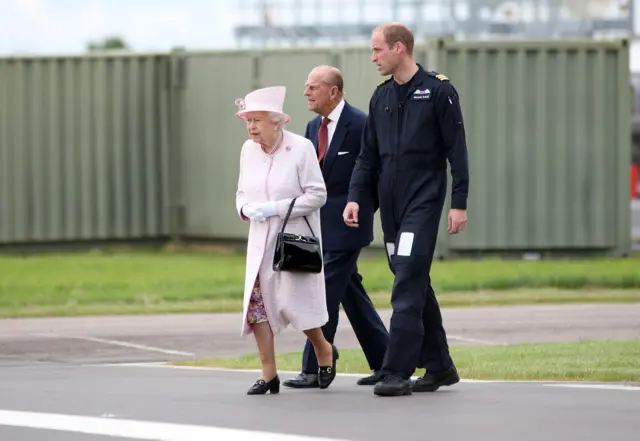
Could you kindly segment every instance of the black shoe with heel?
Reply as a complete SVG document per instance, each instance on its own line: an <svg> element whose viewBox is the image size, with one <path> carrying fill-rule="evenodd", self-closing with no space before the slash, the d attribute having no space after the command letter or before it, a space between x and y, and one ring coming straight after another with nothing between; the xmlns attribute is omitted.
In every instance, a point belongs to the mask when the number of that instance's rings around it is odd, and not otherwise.
<svg viewBox="0 0 640 441"><path fill-rule="evenodd" d="M332 383L336 376L336 363L339 357L339 353L335 345L332 345L333 357L332 366L320 366L318 369L318 385L320 389L326 389Z"/></svg>
<svg viewBox="0 0 640 441"><path fill-rule="evenodd" d="M261 379L257 380L252 387L248 390L247 395L257 395L266 394L268 391L272 394L278 394L280 387L280 381L277 375L273 379L267 382Z"/></svg>

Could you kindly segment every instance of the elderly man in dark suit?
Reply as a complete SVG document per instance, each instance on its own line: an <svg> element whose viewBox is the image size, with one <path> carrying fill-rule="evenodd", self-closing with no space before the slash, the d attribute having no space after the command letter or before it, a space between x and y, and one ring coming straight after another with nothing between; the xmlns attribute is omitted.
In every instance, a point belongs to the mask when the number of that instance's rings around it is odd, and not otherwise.
<svg viewBox="0 0 640 441"><path fill-rule="evenodd" d="M326 293L329 322L322 328L326 339L333 343L338 324L340 303L343 307L373 373L358 380L358 385L375 385L379 378L379 373L389 340L389 334L362 284L362 277L358 271L357 262L361 249L369 245L373 239L373 219L376 203L372 201L360 207L359 218L360 228L354 229L344 225L343 212L346 204L351 175L360 149L362 132L367 115L345 101L343 95L343 80L341 72L333 66L318 66L309 74L305 87L305 95L308 101L308 108L318 114L306 127L305 137L311 140L316 148L328 195L327 201L321 210L321 224L324 256ZM317 388L317 360L311 344L307 341L304 349L302 371L296 378L284 382L285 386L296 388Z"/></svg>

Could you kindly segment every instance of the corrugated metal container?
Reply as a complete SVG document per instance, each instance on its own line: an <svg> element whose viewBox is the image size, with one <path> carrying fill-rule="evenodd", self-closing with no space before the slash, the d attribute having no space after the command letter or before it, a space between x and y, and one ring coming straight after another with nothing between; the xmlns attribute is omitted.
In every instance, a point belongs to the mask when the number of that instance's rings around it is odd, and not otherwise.
<svg viewBox="0 0 640 441"><path fill-rule="evenodd" d="M287 128L295 133L304 134L306 124L314 115L307 109L304 88L308 73L315 65L335 63L335 56L327 49L286 49L261 52L178 52L174 54L175 63L183 64L184 80L181 85L181 102L183 118L181 125L181 199L184 210L181 229L185 236L231 239L244 238L248 231L247 225L239 220L235 210L235 193L237 188L240 148L248 136L243 122L235 117L236 110L234 100L257 88L283 84L287 89L285 109L293 118Z"/></svg>
<svg viewBox="0 0 640 441"><path fill-rule="evenodd" d="M141 238L168 234L167 209L167 163L169 102L168 89L169 60L166 55L137 54L101 56L14 58L0 59L0 243L8 243Z"/></svg>
<svg viewBox="0 0 640 441"><path fill-rule="evenodd" d="M508 251L598 250L614 254L627 254L630 245L629 204L627 187L630 147L630 112L628 47L625 42L588 41L483 42L455 42L443 41L439 53L438 68L449 77L460 93L467 130L471 168L471 185L468 212L468 231L458 236L442 236L451 252Z"/></svg>
<svg viewBox="0 0 640 441"><path fill-rule="evenodd" d="M247 226L239 221L235 209L235 196L237 185L240 147L247 135L243 123L235 117L235 99L243 96L255 87L254 57L248 52L178 52L173 55L174 63L180 64L180 81L174 82L179 88L179 96L176 100L176 111L180 118L180 132L177 155L179 159L176 182L182 210L179 229L183 236L208 238L235 239L246 237Z"/></svg>
<svg viewBox="0 0 640 441"><path fill-rule="evenodd" d="M371 62L369 48L360 46L350 46L335 49L316 48L312 49L277 49L260 52L174 52L174 62L181 64L185 81L181 81L180 114L184 115L181 125L181 168L180 191L184 213L181 230L185 236L234 239L247 237L247 225L239 221L234 209L240 149L247 136L244 124L235 117L234 100L257 88L275 85L287 86L285 109L293 118L287 129L303 135L308 121L317 115L307 109L304 87L308 74L316 65L329 64L339 67L344 74L346 98L352 104L367 112L369 99L377 84L383 79ZM382 232L378 216L376 216L376 244L382 245ZM416 56L421 60L426 60L428 51L426 45L417 50Z"/></svg>
<svg viewBox="0 0 640 441"><path fill-rule="evenodd" d="M288 129L301 134L314 114L307 110L303 89L309 71L318 64L335 64L345 75L346 99L366 112L370 96L381 78L371 61L368 46L255 51L189 52L179 49L169 54L0 59L0 243L95 239L161 237L166 235L223 239L244 239L248 225L239 221L234 209L240 147L247 138L244 124L236 118L234 100L259 87L284 84L289 89L285 108L294 118ZM624 255L630 248L628 174L630 147L630 108L628 50L626 42L560 41L461 42L437 40L416 43L416 60L426 68L446 74L460 92L467 131L471 169L468 230L457 236L446 235L447 206L443 214L437 252L441 257L463 253L547 251L599 251ZM376 245L382 245L380 222L376 216Z"/></svg>
<svg viewBox="0 0 640 441"><path fill-rule="evenodd" d="M416 60L426 68L447 74L461 94L468 138L472 180L469 207L469 228L463 235L447 236L447 206L443 214L437 251L438 256L489 251L595 250L624 255L629 246L629 215L626 175L629 147L628 51L625 42L520 41L467 43L439 40L416 43ZM237 181L239 150L247 136L242 123L235 119L234 100L259 87L284 84L289 89L285 108L294 118L288 129L303 134L307 121L316 116L307 110L303 89L308 72L318 64L333 64L344 72L346 99L367 112L370 95L382 79L371 62L368 47L350 47L304 49L277 49L258 52L214 52L184 53L180 57L185 77L180 100L184 119L181 125L181 192L185 214L182 232L189 236L245 238L247 225L239 222L233 209ZM379 216L376 216L376 245L383 244Z"/></svg>

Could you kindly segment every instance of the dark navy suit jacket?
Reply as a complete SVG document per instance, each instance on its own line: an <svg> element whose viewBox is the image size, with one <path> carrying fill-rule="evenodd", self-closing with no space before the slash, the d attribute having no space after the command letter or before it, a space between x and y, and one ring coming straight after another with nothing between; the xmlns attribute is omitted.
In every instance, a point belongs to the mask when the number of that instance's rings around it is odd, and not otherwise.
<svg viewBox="0 0 640 441"><path fill-rule="evenodd" d="M343 214L347 201L351 176L358 156L360 152L362 133L366 119L366 114L360 110L350 105L346 102L338 120L334 134L323 161L322 171L327 191L327 202L321 209L321 222L323 250L328 251L352 250L368 246L373 240L373 225L374 205L372 201L362 201L359 210L359 228L348 227L344 222ZM318 132L323 118L319 115L307 124L305 137L312 141L317 151L318 145Z"/></svg>

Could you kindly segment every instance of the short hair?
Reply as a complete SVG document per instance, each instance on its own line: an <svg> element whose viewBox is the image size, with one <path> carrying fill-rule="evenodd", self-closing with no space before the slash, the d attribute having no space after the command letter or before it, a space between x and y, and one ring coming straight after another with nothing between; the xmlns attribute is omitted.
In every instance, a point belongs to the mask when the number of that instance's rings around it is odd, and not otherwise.
<svg viewBox="0 0 640 441"><path fill-rule="evenodd" d="M326 76L326 81L332 86L336 86L340 95L343 95L344 82L342 74L338 68L329 65Z"/></svg>
<svg viewBox="0 0 640 441"><path fill-rule="evenodd" d="M319 65L314 68L313 71L322 70L324 71L323 81L331 86L336 86L340 95L343 95L344 83L343 76L341 72L337 67L328 65Z"/></svg>
<svg viewBox="0 0 640 441"><path fill-rule="evenodd" d="M411 30L406 25L396 22L389 22L378 27L374 30L382 31L385 42L390 49L398 42L402 43L406 47L407 55L412 55L414 47L414 36Z"/></svg>

